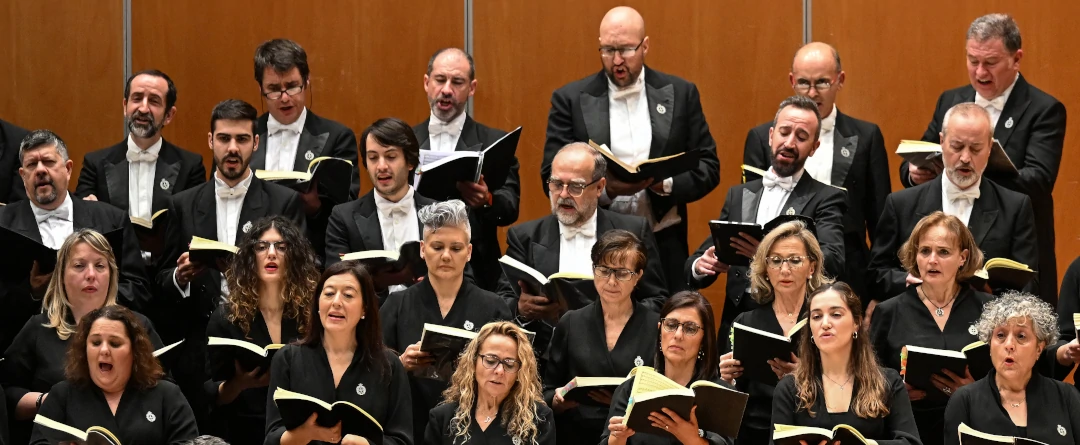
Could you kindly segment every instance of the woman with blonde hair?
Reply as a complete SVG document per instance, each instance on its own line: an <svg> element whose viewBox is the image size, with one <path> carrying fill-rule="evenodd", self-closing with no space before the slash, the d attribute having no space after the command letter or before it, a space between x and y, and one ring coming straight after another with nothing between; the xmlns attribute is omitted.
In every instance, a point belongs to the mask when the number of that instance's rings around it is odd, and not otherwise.
<svg viewBox="0 0 1080 445"><path fill-rule="evenodd" d="M482 327L477 336L466 348L460 357L449 387L443 393L443 403L431 409L423 440L424 445L458 445L469 443L472 438L478 436L482 438L482 442L491 445L550 445L555 443L553 412L544 404L535 356L530 341L524 330L510 322L492 322Z"/></svg>

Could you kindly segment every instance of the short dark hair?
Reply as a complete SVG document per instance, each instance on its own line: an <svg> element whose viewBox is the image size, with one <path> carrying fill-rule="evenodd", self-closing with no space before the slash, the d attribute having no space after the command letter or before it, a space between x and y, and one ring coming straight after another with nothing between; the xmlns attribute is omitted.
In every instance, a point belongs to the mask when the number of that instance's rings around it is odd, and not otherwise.
<svg viewBox="0 0 1080 445"><path fill-rule="evenodd" d="M674 310L689 307L695 309L702 321L702 337L699 349L700 359L695 362L695 366L693 380L711 380L718 376L719 370L719 362L716 344L716 335L713 310L708 300L702 295L696 291L687 290L678 292L667 300L661 309L660 318L664 318ZM654 366L662 375L665 371L665 361L660 340L663 330L659 329L655 350Z"/></svg>
<svg viewBox="0 0 1080 445"><path fill-rule="evenodd" d="M388 147L398 147L402 150L407 164L415 167L419 167L419 142L411 127L405 122L397 118L388 117L377 120L363 131L360 141L360 155L362 164L367 168L366 154L367 150L367 139L370 134L376 141L380 145ZM410 184L413 182L410 175Z"/></svg>
<svg viewBox="0 0 1080 445"><path fill-rule="evenodd" d="M966 36L968 40L974 40L981 42L996 38L1001 38L1006 49L1011 54L1015 54L1018 50L1022 49L1022 39L1020 31L1017 24L1010 14L993 13L982 16L974 20L970 26Z"/></svg>
<svg viewBox="0 0 1080 445"><path fill-rule="evenodd" d="M591 250L591 257L593 265L600 265L602 261L618 261L628 258L632 260L634 272L643 270L647 261L647 254L645 246L635 234L629 231L621 229L613 229L605 232L598 237Z"/></svg>
<svg viewBox="0 0 1080 445"><path fill-rule="evenodd" d="M57 134L50 130L46 129L40 129L29 132L21 141L19 147L19 161L21 167L25 152L34 150L44 146L55 146L58 153L65 162L69 160L69 156L66 145L62 139Z"/></svg>
<svg viewBox="0 0 1080 445"><path fill-rule="evenodd" d="M265 70L269 67L279 73L287 72L294 66L298 69L304 83L308 81L310 72L308 64L306 51L294 41L286 39L274 39L262 43L256 50L254 57L254 71L255 79L261 88Z"/></svg>
<svg viewBox="0 0 1080 445"><path fill-rule="evenodd" d="M177 90L174 83L170 77L161 71L156 69L149 69L137 72L128 77L125 85L124 96L125 102L130 96L131 84L134 79L141 75L147 75L164 79L167 84L167 91L165 99L165 106L166 114L174 106L177 100Z"/></svg>
<svg viewBox="0 0 1080 445"><path fill-rule="evenodd" d="M103 318L108 320L119 321L125 326L125 331L131 344L132 366L129 382L141 391L154 387L164 375L163 369L154 354L154 348L146 329L132 311L120 305L108 305L94 310L82 317L68 349L65 373L67 380L78 386L92 385L86 348L88 337L94 322Z"/></svg>
<svg viewBox="0 0 1080 445"><path fill-rule="evenodd" d="M468 53L458 48L449 47L445 48L442 48L436 51L430 58L427 67L426 75L431 75L435 61L442 53L449 51L456 51L463 55L467 60L469 64L469 69L468 78L470 81L475 79L475 66L473 57Z"/></svg>
<svg viewBox="0 0 1080 445"><path fill-rule="evenodd" d="M216 130L216 121L223 120L251 121L253 135L257 133L256 124L258 118L258 112L254 106L242 100L236 99L226 99L215 106L212 112L211 121L211 134Z"/></svg>
<svg viewBox="0 0 1080 445"><path fill-rule="evenodd" d="M784 99L779 105L773 121L773 127L775 127L780 114L784 109L789 107L812 112L815 117L817 125L816 129L813 133L813 140L817 141L820 134L821 120L816 102L806 96L796 95Z"/></svg>

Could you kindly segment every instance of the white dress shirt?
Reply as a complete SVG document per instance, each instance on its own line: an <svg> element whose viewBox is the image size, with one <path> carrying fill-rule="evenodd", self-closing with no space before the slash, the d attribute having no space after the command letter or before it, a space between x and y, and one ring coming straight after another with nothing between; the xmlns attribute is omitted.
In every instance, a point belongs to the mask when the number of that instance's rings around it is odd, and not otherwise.
<svg viewBox="0 0 1080 445"><path fill-rule="evenodd" d="M155 182L157 159L164 141L160 137L152 146L145 150L138 147L130 134L127 145L128 149L126 156L128 163L129 185L128 190L129 216L150 220L153 214L152 199Z"/></svg>
<svg viewBox="0 0 1080 445"><path fill-rule="evenodd" d="M804 166L805 171L813 178L825 184L831 184L831 180L834 154L834 130L837 112L835 105L834 105L830 114L821 120L821 126L819 134L820 145L812 156L807 159Z"/></svg>
<svg viewBox="0 0 1080 445"><path fill-rule="evenodd" d="M50 211L38 207L31 202L31 208L33 212L42 241L42 245L58 251L68 236L73 233L73 205L71 201L72 197L65 189L64 192L66 196L61 204L55 209Z"/></svg>
<svg viewBox="0 0 1080 445"><path fill-rule="evenodd" d="M272 114L268 116L267 133L268 139L266 146L266 158L265 169L276 171L290 171L294 170L296 155L301 134L306 121L307 111L305 107L296 121L288 125L281 124L274 118Z"/></svg>
<svg viewBox="0 0 1080 445"><path fill-rule="evenodd" d="M234 187L230 187L215 174L212 175L214 180L216 217L216 231L217 241L236 246L236 232L239 225L239 218L247 192L255 174L249 170L248 176ZM184 287L180 287L176 278L176 271L174 268L173 283L184 298L190 297L190 283ZM221 282L221 298L226 298L228 294L227 282L223 274Z"/></svg>
<svg viewBox="0 0 1080 445"><path fill-rule="evenodd" d="M419 227L414 200L414 189L410 186L404 197L396 203L388 200L376 192L374 195L380 227L382 232L383 250L399 251L402 244L412 241L419 241Z"/></svg>
<svg viewBox="0 0 1080 445"><path fill-rule="evenodd" d="M466 113L463 112L449 122L444 122L440 120L432 113L430 116L428 125L429 139L429 149L438 152L451 152L455 151L466 119Z"/></svg>
<svg viewBox="0 0 1080 445"><path fill-rule="evenodd" d="M592 275L592 269L591 250L597 239L596 228L596 211L588 220L579 227L569 227L559 222L560 236L559 272L574 272Z"/></svg>
<svg viewBox="0 0 1080 445"><path fill-rule="evenodd" d="M969 188L963 190L958 187L949 179L947 175L943 175L942 184L942 209L945 214L955 216L968 226L974 203L981 196L981 178Z"/></svg>
<svg viewBox="0 0 1080 445"><path fill-rule="evenodd" d="M1012 84L999 96L993 99L989 99L983 98L977 91L975 97L975 102L980 106L987 110L991 118L991 128L996 128L999 119L1003 110L1004 106L1008 99L1019 77L1019 73L1018 73Z"/></svg>

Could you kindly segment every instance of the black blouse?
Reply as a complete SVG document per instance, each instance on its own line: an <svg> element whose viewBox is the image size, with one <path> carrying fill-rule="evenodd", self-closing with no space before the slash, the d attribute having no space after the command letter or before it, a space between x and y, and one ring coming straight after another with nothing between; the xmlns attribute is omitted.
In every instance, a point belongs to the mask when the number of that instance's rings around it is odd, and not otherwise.
<svg viewBox="0 0 1080 445"><path fill-rule="evenodd" d="M811 417L801 406L793 376L787 374L778 384L774 393L772 417L774 424L778 424L813 427L831 429L837 425L846 424L858 430L865 438L874 440L880 445L921 445L920 436L913 417L908 393L903 380L896 371L888 368L882 368L886 383L888 414L882 418L865 419L857 416L849 406L847 411L840 413L829 412L826 405L821 379L817 378L815 383L818 387L818 394L813 409L815 416ZM859 382L855 382L852 388L852 403L857 397L860 390Z"/></svg>
<svg viewBox="0 0 1080 445"><path fill-rule="evenodd" d="M544 397L549 406L553 403L555 391L576 377L624 377L636 366L652 366L659 334L658 327L659 315L634 300L632 314L623 329L613 349L608 352L603 310L600 302L595 302L582 308L570 311L563 315L554 330L547 354L547 365L543 377ZM560 444L570 439L584 443L593 443L599 440L608 417L609 407L581 405L555 416L558 424L557 433L560 437Z"/></svg>
<svg viewBox="0 0 1080 445"><path fill-rule="evenodd" d="M612 403L608 418L605 422L603 431L600 441L600 445L607 445L610 433L608 426L611 417L625 416L634 380L633 376L617 388L612 399ZM636 433L627 439L627 445L674 445L680 443L672 436L661 436L645 433ZM735 443L733 438L724 436L704 430L704 439L711 445L730 445ZM731 387L728 383L717 377L711 381L729 388Z"/></svg>
<svg viewBox="0 0 1080 445"><path fill-rule="evenodd" d="M440 405L431 410L424 435L424 445L504 445L532 445L533 442L510 437L505 424L508 421L501 416L502 408L486 430L482 430L476 422L474 416L468 430L469 436L467 442L461 438L456 438L451 430L451 422L460 404L455 402ZM536 421L537 433L535 440L535 445L555 445L555 428L551 409L541 402L535 402L534 409L537 417Z"/></svg>
<svg viewBox="0 0 1080 445"><path fill-rule="evenodd" d="M447 326L476 332L487 323L495 321L511 320L511 314L503 299L497 295L477 287L468 280L464 280L445 319L442 315L436 294L428 279L425 279L401 292L391 294L380 309L380 317L385 346L401 354L409 345L420 341L425 323ZM424 434L429 411L441 401L441 393L449 386L448 382L414 376L409 374L412 397L414 437L418 439Z"/></svg>
<svg viewBox="0 0 1080 445"><path fill-rule="evenodd" d="M242 391L232 403L221 406L216 406L219 384L234 377L235 371L233 348L207 347L206 371L210 378L206 386L207 400L211 401L213 418L220 428L224 439L233 445L254 444L262 444L266 424L265 413L267 397L267 388L252 388ZM206 335L216 337L229 338L247 341L263 347L273 343L267 326L261 312L257 311L249 329L249 334L245 335L240 327L228 321L229 306L220 304L209 320ZM282 317L279 336L283 343L288 344L300 338L298 330L299 320Z"/></svg>
<svg viewBox="0 0 1080 445"><path fill-rule="evenodd" d="M997 373L993 369L986 377L959 389L952 397L944 414L945 423L944 444L959 445L957 430L961 422L978 431L997 435L1025 437L1051 445L1073 445L1080 442L1080 394L1068 384L1033 373L1026 389L1027 426L1023 427L1016 426L1002 404L995 377Z"/></svg>
<svg viewBox="0 0 1080 445"><path fill-rule="evenodd" d="M180 444L195 438L199 435L193 413L182 393L175 384L162 380L155 387L142 391L129 386L122 395L114 416L101 390L92 384L82 387L76 386L65 380L56 384L40 407L39 414L48 418L82 430L98 425L109 430L125 445L141 445ZM35 424L30 444L45 445L50 443L43 434L44 427Z"/></svg>
<svg viewBox="0 0 1080 445"><path fill-rule="evenodd" d="M271 369L271 382L269 386L266 411L266 438L264 443L268 445L278 445L285 428L272 395L278 387L311 396L326 402L347 401L357 405L371 415L383 427L384 437L383 443L389 445L413 445L412 414L410 407L411 395L405 372L396 355L387 349L382 357L367 360L358 352L335 388L333 374L325 349L321 346L299 345L287 345L274 356ZM383 361L382 366L374 360Z"/></svg>

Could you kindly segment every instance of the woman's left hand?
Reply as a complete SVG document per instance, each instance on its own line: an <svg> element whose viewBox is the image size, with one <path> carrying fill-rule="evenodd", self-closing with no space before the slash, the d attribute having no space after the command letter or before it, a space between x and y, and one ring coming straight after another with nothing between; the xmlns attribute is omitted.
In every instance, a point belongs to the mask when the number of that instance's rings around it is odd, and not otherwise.
<svg viewBox="0 0 1080 445"><path fill-rule="evenodd" d="M654 412L650 413L649 418L653 426L664 429L671 433L683 444L690 444L698 442L700 439L698 423L696 416L696 406L694 406L691 411L689 419L685 420L672 410L663 407L662 412Z"/></svg>
<svg viewBox="0 0 1080 445"><path fill-rule="evenodd" d="M345 435L340 443L343 445L371 445L367 439L360 436L349 434L351 435Z"/></svg>
<svg viewBox="0 0 1080 445"><path fill-rule="evenodd" d="M942 370L943 376L939 374L931 374L931 383L943 393L950 397L961 387L974 382L973 376L972 378L969 368L965 368L965 375L961 377L949 370L945 369Z"/></svg>
<svg viewBox="0 0 1080 445"><path fill-rule="evenodd" d="M779 380L786 375L794 372L800 360L792 353L790 357L791 361L790 362L777 358L767 361L773 371L777 376Z"/></svg>

